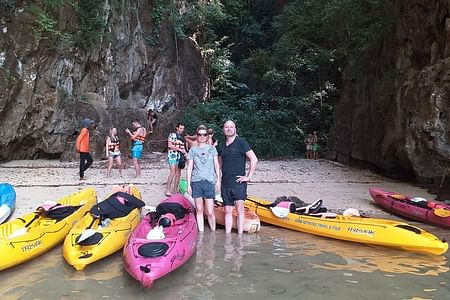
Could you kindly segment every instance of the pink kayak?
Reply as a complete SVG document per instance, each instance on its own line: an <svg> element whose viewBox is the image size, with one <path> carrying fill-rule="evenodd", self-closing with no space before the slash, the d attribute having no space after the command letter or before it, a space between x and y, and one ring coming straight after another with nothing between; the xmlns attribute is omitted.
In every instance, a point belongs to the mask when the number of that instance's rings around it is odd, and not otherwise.
<svg viewBox="0 0 450 300"><path fill-rule="evenodd" d="M387 191L377 188L371 188L369 191L373 199L381 206L390 212L411 219L438 226L443 227L450 228L450 206L443 203L433 201L418 197L411 197L397 193Z"/></svg>
<svg viewBox="0 0 450 300"><path fill-rule="evenodd" d="M197 244L198 232L195 215L195 211L190 202L183 195L177 194L169 197L162 201L156 208L156 212L152 212L146 215L130 235L123 251L123 256L125 268L130 275L137 280L145 287L151 287L156 280L162 277L186 263L195 252Z"/></svg>

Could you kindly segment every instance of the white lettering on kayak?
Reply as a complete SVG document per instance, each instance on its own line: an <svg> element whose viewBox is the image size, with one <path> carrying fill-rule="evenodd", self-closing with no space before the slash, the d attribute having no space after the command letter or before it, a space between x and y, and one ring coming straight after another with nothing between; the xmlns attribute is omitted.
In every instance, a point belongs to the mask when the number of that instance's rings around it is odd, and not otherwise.
<svg viewBox="0 0 450 300"><path fill-rule="evenodd" d="M324 224L315 222L308 220L304 220L300 218L299 218L295 220L295 222L310 226L316 227L328 230L338 231L342 230L340 226Z"/></svg>
<svg viewBox="0 0 450 300"><path fill-rule="evenodd" d="M22 252L26 252L30 251L39 246L42 244L42 240L38 240L34 242L26 245L22 247L21 248Z"/></svg>
<svg viewBox="0 0 450 300"><path fill-rule="evenodd" d="M373 230L368 229L354 228L350 227L349 226L348 231L355 234L365 235L369 235L368 236L372 237L374 236L376 232Z"/></svg>

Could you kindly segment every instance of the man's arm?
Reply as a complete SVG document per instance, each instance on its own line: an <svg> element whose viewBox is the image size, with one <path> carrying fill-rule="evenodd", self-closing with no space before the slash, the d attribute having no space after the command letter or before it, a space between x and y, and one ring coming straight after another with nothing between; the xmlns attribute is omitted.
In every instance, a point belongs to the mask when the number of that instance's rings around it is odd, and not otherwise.
<svg viewBox="0 0 450 300"><path fill-rule="evenodd" d="M249 168L247 175L248 179L250 180L250 179L253 175L256 168L256 167L258 160L256 155L253 150L250 150L246 152L247 159L248 159L250 163Z"/></svg>
<svg viewBox="0 0 450 300"><path fill-rule="evenodd" d="M237 176L236 182L239 183L246 182L250 181L250 180L254 173L258 160L256 155L253 150L250 150L246 152L246 156L250 163L249 166L248 172L246 176Z"/></svg>

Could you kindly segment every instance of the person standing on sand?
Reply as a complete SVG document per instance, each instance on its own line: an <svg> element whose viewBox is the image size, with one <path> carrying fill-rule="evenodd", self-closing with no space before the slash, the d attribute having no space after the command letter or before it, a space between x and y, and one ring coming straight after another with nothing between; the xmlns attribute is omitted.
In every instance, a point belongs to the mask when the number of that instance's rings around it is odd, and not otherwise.
<svg viewBox="0 0 450 300"><path fill-rule="evenodd" d="M218 148L219 162L222 171L221 190L221 195L226 209L225 220L225 230L227 234L231 233L232 225L232 215L234 206L237 212L237 230L239 234L243 234L244 218L244 201L247 196L247 185L254 173L258 160L256 155L247 142L236 134L236 126L233 121L229 120L224 123L223 131L226 139L225 142L220 144ZM248 172L246 175L246 159L250 161Z"/></svg>
<svg viewBox="0 0 450 300"><path fill-rule="evenodd" d="M107 177L111 177L111 172L113 165L114 160L116 160L117 165L119 169L119 173L122 178L122 165L121 158L120 145L120 141L117 135L117 129L115 128L111 128L109 134L106 139L106 157L108 158Z"/></svg>
<svg viewBox="0 0 450 300"><path fill-rule="evenodd" d="M210 145L214 146L215 148L218 144L218 141L217 140L214 136L215 132L214 132L213 128L208 128L208 137L209 135L208 142L206 142Z"/></svg>
<svg viewBox="0 0 450 300"><path fill-rule="evenodd" d="M317 131L313 131L312 138L312 157L313 159L317 159L318 157L318 153L319 147L318 140Z"/></svg>
<svg viewBox="0 0 450 300"><path fill-rule="evenodd" d="M158 119L158 117L156 113L153 109L148 109L147 116L147 121L149 128L149 132L150 134L153 133L155 127Z"/></svg>
<svg viewBox="0 0 450 300"><path fill-rule="evenodd" d="M208 221L211 231L215 231L216 227L216 223L214 211L214 200L216 192L220 192L220 171L217 151L214 146L212 146L207 143L208 139L207 127L203 125L199 125L196 130L197 146L192 147L189 151L187 157L188 161L187 170L187 191L194 198L195 202L198 230L203 233L204 229L204 217L203 215L205 207Z"/></svg>
<svg viewBox="0 0 450 300"><path fill-rule="evenodd" d="M307 159L311 159L313 158L312 149L313 143L313 139L312 134L308 134L307 138L304 141L304 142L306 146L306 157Z"/></svg>
<svg viewBox="0 0 450 300"><path fill-rule="evenodd" d="M89 143L90 135L90 129L94 122L94 121L87 118L82 120L82 129L76 140L76 149L78 153L79 151L80 157L80 163L79 172L80 180L85 180L84 173L92 164L94 162L90 153L90 141Z"/></svg>
<svg viewBox="0 0 450 300"><path fill-rule="evenodd" d="M168 154L169 174L167 178L166 190L165 195L169 196L177 192L180 179L181 175L181 169L184 168L183 162L187 153L185 149L185 140L183 136L185 125L181 122L177 124L175 133L170 133L168 137L167 145L168 149Z"/></svg>
<svg viewBox="0 0 450 300"><path fill-rule="evenodd" d="M141 168L139 160L142 158L142 153L146 135L146 129L140 125L139 120L135 119L132 123L132 125L136 131L132 132L127 128L125 131L130 137L132 141L131 152L131 156L135 169L135 177L137 178L141 176Z"/></svg>

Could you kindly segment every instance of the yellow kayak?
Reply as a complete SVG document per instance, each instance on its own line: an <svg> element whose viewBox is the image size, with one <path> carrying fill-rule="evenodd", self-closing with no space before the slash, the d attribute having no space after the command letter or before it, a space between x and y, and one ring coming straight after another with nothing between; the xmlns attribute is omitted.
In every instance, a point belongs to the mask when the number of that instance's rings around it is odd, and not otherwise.
<svg viewBox="0 0 450 300"><path fill-rule="evenodd" d="M438 255L444 254L448 249L448 244L430 233L419 228L406 223L383 219L360 217L347 217L342 215L338 215L334 217L317 217L292 213L288 213L286 217L281 218L274 215L268 206L273 202L256 197L248 197L244 206L253 211L259 216L261 221L271 224L290 229L326 237L349 241L370 244L399 248L410 251L435 254Z"/></svg>
<svg viewBox="0 0 450 300"><path fill-rule="evenodd" d="M96 202L96 191L90 187L70 195L50 204L47 212L43 207L39 207L39 211L33 212L11 221L0 225L0 271L30 260L46 252L62 242L74 223L78 221Z"/></svg>
<svg viewBox="0 0 450 300"><path fill-rule="evenodd" d="M89 213L84 216L70 231L64 240L63 253L65 260L77 270L83 270L87 265L99 260L116 252L122 249L130 233L137 225L140 221L140 209L145 203L141 201L141 194L136 187L132 186L125 191L113 194L107 199L94 206Z"/></svg>

